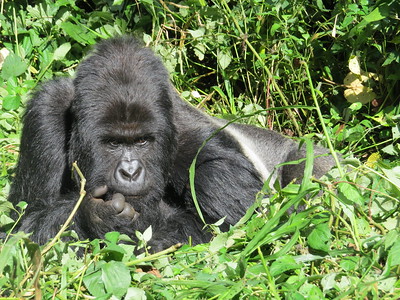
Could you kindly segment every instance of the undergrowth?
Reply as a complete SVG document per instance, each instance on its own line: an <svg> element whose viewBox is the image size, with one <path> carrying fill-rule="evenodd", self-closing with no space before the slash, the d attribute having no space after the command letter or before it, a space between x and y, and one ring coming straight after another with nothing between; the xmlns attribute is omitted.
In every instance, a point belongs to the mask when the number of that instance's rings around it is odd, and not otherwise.
<svg viewBox="0 0 400 300"><path fill-rule="evenodd" d="M143 0L135 2L117 0L71 1L18 1L1 1L0 14L0 77L0 128L0 225L5 236L0 243L0 295L9 298L81 299L93 296L102 299L261 299L392 299L400 297L400 253L399 210L400 188L399 143L400 39L399 4L397 0L367 1L251 1L199 0L176 2ZM304 180L300 183L270 189L268 183L255 199L255 203L239 223L227 232L219 232L218 224L213 225L215 236L209 244L171 248L161 253L136 255L128 237L115 232L107 234L104 240L79 241L72 231L59 232L71 242L59 241L42 246L33 243L25 233L9 234L17 220L10 217L11 210L23 213L25 203L13 207L6 199L18 155L21 117L29 92L42 82L56 76L73 76L76 66L98 40L119 34L134 34L163 58L174 84L184 99L210 114L279 131L290 136L313 140L336 149L344 158L341 168L335 168L322 179L311 178L312 157L308 154ZM139 234L142 248L151 237L151 229ZM288 209L300 206L306 210Z"/></svg>

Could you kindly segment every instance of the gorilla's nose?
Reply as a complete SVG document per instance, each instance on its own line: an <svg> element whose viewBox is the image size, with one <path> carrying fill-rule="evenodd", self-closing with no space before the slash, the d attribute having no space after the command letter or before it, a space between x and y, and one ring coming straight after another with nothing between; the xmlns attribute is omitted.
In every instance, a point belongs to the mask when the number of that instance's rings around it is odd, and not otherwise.
<svg viewBox="0 0 400 300"><path fill-rule="evenodd" d="M118 165L115 173L115 177L117 181L122 182L135 182L139 183L143 180L144 174L144 169L140 161L138 160L122 160Z"/></svg>

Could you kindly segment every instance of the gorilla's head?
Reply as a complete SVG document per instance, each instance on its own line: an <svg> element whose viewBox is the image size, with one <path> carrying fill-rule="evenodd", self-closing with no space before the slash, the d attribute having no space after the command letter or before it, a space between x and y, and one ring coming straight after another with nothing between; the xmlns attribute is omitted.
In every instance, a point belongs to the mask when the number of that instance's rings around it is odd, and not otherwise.
<svg viewBox="0 0 400 300"><path fill-rule="evenodd" d="M89 191L99 185L107 185L112 192L117 192L141 201L148 199L160 199L175 153L176 143L172 112L172 90L167 72L158 58L148 49L141 46L133 39L124 37L105 41L99 44L92 55L80 64L74 84L76 93L72 108L74 120L72 125L70 161L77 160L87 180L87 187Z"/></svg>

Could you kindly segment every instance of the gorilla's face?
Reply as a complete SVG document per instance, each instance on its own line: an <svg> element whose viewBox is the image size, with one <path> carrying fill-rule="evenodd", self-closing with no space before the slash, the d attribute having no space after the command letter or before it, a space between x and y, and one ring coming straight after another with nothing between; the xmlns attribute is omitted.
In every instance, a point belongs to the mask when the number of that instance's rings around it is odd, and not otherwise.
<svg viewBox="0 0 400 300"><path fill-rule="evenodd" d="M150 110L140 105L133 103L127 105L123 101L112 105L106 112L100 123L103 124L103 130L98 138L100 143L101 155L100 153L102 163L94 166L95 170L99 165L103 170L104 180L111 190L136 198L143 198L148 194L150 188L159 185L163 185L164 175L167 171L167 166L163 159L163 135L168 132L157 130L157 125L154 121L157 119ZM101 169L93 172L96 173L102 173Z"/></svg>
<svg viewBox="0 0 400 300"><path fill-rule="evenodd" d="M143 201L151 198L160 200L174 158L175 142L175 129L167 111L164 106L158 106L160 101L168 101L168 95L162 94L156 99L147 98L148 102L142 102L136 101L137 97L120 98L114 94L112 99L108 94L106 100L99 102L93 111L88 108L85 115L77 119L77 133L81 138L81 143L78 147L78 164L83 166L85 176L91 189L101 185L106 185L111 193L120 193L129 197L134 201ZM151 107L146 107L146 103Z"/></svg>

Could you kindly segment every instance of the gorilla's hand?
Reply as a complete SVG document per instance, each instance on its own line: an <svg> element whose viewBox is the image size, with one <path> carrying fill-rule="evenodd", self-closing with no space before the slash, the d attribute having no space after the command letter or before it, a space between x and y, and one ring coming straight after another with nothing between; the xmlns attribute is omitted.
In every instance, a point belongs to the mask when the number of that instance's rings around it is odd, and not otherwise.
<svg viewBox="0 0 400 300"><path fill-rule="evenodd" d="M103 234L109 231L120 231L122 232L138 218L139 214L130 204L125 201L125 197L119 193L112 194L111 200L104 200L106 194L108 190L107 186L101 186L94 189L92 193L88 195L83 206L84 213L87 219L87 223L93 226L90 231L97 233Z"/></svg>

